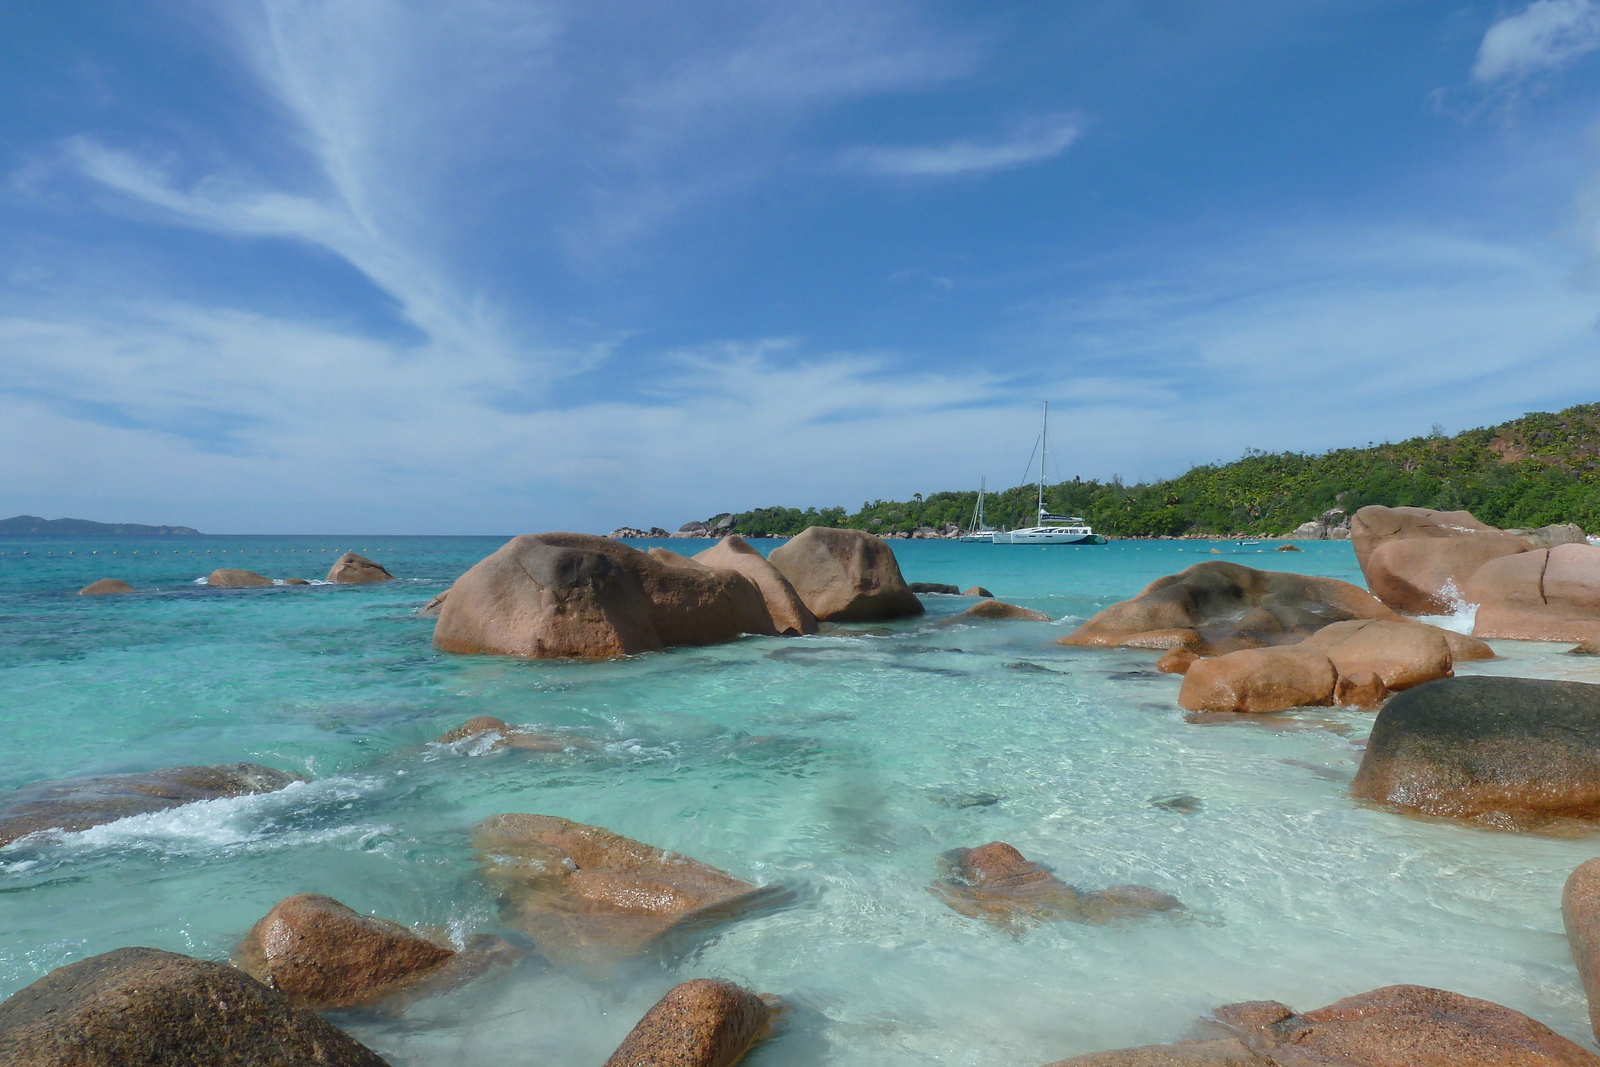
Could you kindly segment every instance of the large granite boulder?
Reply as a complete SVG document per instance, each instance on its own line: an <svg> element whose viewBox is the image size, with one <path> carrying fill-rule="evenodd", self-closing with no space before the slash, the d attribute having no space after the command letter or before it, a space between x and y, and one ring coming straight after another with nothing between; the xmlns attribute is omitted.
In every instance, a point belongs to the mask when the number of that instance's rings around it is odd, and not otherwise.
<svg viewBox="0 0 1600 1067"><path fill-rule="evenodd" d="M1352 791L1353 796L1425 815L1467 819L1506 829L1535 829L1556 819L1600 820L1600 684L1501 677L1466 677L1431 682L1395 696L1377 716Z"/></svg>
<svg viewBox="0 0 1600 1067"><path fill-rule="evenodd" d="M233 967L150 948L122 948L58 968L0 1004L0 1063L22 1067L302 1067L385 1067L385 1060L326 1021Z"/></svg>
<svg viewBox="0 0 1600 1067"><path fill-rule="evenodd" d="M394 580L394 576L381 565L376 562L353 552L347 552L334 562L324 581L343 584L353 584L382 582Z"/></svg>
<svg viewBox="0 0 1600 1067"><path fill-rule="evenodd" d="M219 568L209 574L206 583L208 587L219 588L237 588L270 586L274 584L271 579L249 570L233 568Z"/></svg>
<svg viewBox="0 0 1600 1067"><path fill-rule="evenodd" d="M1269 713L1303 706L1325 706L1333 703L1337 674L1328 656L1317 650L1307 651L1298 646L1243 649L1212 658L1197 659L1186 668L1178 699L1179 705L1189 711L1210 712Z"/></svg>
<svg viewBox="0 0 1600 1067"><path fill-rule="evenodd" d="M1351 540L1370 591L1391 608L1409 614L1445 614L1455 610L1473 573L1491 560L1531 550L1527 541L1480 522L1468 512L1444 512L1412 507L1388 508L1371 504L1358 510L1352 521Z"/></svg>
<svg viewBox="0 0 1600 1067"><path fill-rule="evenodd" d="M736 917L772 894L697 861L602 829L556 817L528 814L505 814L490 817L477 826L473 837L487 880L500 891L502 921L533 936L538 952L556 966L593 969L626 957L662 951L676 938Z"/></svg>
<svg viewBox="0 0 1600 1067"><path fill-rule="evenodd" d="M706 644L733 639L743 633L776 634L760 591L740 573L699 566L673 565L612 539L583 534L549 533L516 537L458 579L440 608L433 644L448 652L502 654L529 657L607 658L657 650L670 646Z"/></svg>
<svg viewBox="0 0 1600 1067"><path fill-rule="evenodd" d="M1479 567L1465 587L1465 599L1478 605L1473 632L1478 637L1548 641L1577 641L1600 636L1600 547L1581 543L1565 543L1549 549L1538 549L1494 559Z"/></svg>
<svg viewBox="0 0 1600 1067"><path fill-rule="evenodd" d="M1107 607L1058 642L1077 646L1167 648L1183 646L1204 655L1220 655L1234 650L1296 643L1331 623L1353 619L1395 619L1394 612L1358 587L1335 579L1260 570L1225 561L1207 561L1152 582L1134 598Z"/></svg>
<svg viewBox="0 0 1600 1067"><path fill-rule="evenodd" d="M776 567L738 535L729 535L713 546L695 555L692 559L712 568L735 571L749 579L761 593L778 634L792 637L817 633L818 621L793 586Z"/></svg>
<svg viewBox="0 0 1600 1067"><path fill-rule="evenodd" d="M758 995L726 981L696 979L676 985L651 1008L608 1059L604 1067L735 1067L753 1046L765 1037L781 1007L776 998Z"/></svg>
<svg viewBox="0 0 1600 1067"><path fill-rule="evenodd" d="M98 580L80 589L77 595L99 595L136 592L135 587L120 579L108 578Z"/></svg>
<svg viewBox="0 0 1600 1067"><path fill-rule="evenodd" d="M394 995L448 965L458 953L442 938L427 938L395 922L364 916L332 898L317 894L297 894L278 903L253 926L233 952L233 963L252 977L289 997L296 1004L319 1011L371 1004Z"/></svg>
<svg viewBox="0 0 1600 1067"><path fill-rule="evenodd" d="M1318 652L1328 657L1340 678L1368 671L1377 676L1387 691L1396 692L1430 681L1453 676L1453 655L1451 645L1443 629L1408 621L1352 620L1327 626L1295 647L1305 652Z"/></svg>
<svg viewBox="0 0 1600 1067"><path fill-rule="evenodd" d="M925 607L906 585L893 552L883 539L863 531L811 526L776 549L768 556L771 563L788 581L817 620L841 622L873 622L921 614Z"/></svg>
<svg viewBox="0 0 1600 1067"><path fill-rule="evenodd" d="M1600 1067L1600 1058L1523 1014L1494 1003L1443 990L1413 985L1394 985L1349 997L1323 1008L1301 1014L1274 1001L1247 1002L1219 1007L1213 1014L1216 1023L1234 1037L1095 1053L1057 1062L1049 1067Z"/></svg>
<svg viewBox="0 0 1600 1067"><path fill-rule="evenodd" d="M1600 1040L1600 857L1586 861L1577 867L1568 878L1564 886L1561 909L1569 946L1587 998L1592 1031Z"/></svg>
<svg viewBox="0 0 1600 1067"><path fill-rule="evenodd" d="M307 779L302 775L250 763L215 766L184 766L139 773L93 776L48 781L21 787L0 799L0 847L36 832L50 830L77 832L134 815L166 810L191 802L275 791Z"/></svg>
<svg viewBox="0 0 1600 1067"><path fill-rule="evenodd" d="M1174 897L1141 885L1116 886L1102 891L1081 891L1059 880L1045 868L1029 860L1010 844L996 841L974 848L957 848L940 856L942 878L934 883L931 890L953 910L1004 927L1027 921L1067 921L1103 924L1119 918L1146 915L1161 911L1182 910L1184 906Z"/></svg>

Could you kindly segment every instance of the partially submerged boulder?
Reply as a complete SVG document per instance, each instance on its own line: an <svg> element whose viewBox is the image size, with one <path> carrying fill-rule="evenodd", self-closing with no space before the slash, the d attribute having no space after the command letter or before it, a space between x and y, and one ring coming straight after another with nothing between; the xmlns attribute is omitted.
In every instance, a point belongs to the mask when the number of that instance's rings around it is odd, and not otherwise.
<svg viewBox="0 0 1600 1067"><path fill-rule="evenodd" d="M961 595L972 597L980 597L984 598L993 597L994 594L985 588L980 586L973 586L963 591Z"/></svg>
<svg viewBox="0 0 1600 1067"><path fill-rule="evenodd" d="M381 565L372 560L352 552L347 552L334 562L327 575L325 581L343 584L375 583L394 580L394 576Z"/></svg>
<svg viewBox="0 0 1600 1067"><path fill-rule="evenodd" d="M480 751L480 744L491 751L506 748L538 752L562 752L569 747L568 742L561 738L512 727L497 717L484 715L470 718L459 726L434 739L432 743L446 745L474 739L473 750Z"/></svg>
<svg viewBox="0 0 1600 1067"><path fill-rule="evenodd" d="M100 595L136 592L137 590L130 584L120 579L108 578L98 580L80 589L77 595Z"/></svg>
<svg viewBox="0 0 1600 1067"><path fill-rule="evenodd" d="M219 568L209 574L206 583L208 587L221 588L234 588L270 586L274 584L271 579L249 570L230 568Z"/></svg>
<svg viewBox="0 0 1600 1067"><path fill-rule="evenodd" d="M908 584L908 588L914 593L923 594L934 594L957 595L961 593L959 586L953 584L937 583L914 582Z"/></svg>
<svg viewBox="0 0 1600 1067"><path fill-rule="evenodd" d="M424 605L417 609L417 614L437 617L440 613L444 603L449 594L448 589L430 598Z"/></svg>
<svg viewBox="0 0 1600 1067"><path fill-rule="evenodd" d="M1338 676L1343 677L1369 673L1377 677L1386 691L1396 692L1438 679L1453 676L1453 654L1443 630L1415 622L1379 620L1352 620L1329 625L1295 647L1303 651L1322 653L1330 660Z"/></svg>
<svg viewBox="0 0 1600 1067"><path fill-rule="evenodd" d="M1107 607L1058 642L1077 646L1167 648L1183 646L1203 655L1217 655L1241 649L1287 644L1302 640L1330 623L1354 619L1395 619L1394 612L1354 585L1329 578L1260 570L1225 561L1207 561L1151 583L1134 598Z"/></svg>
<svg viewBox="0 0 1600 1067"><path fill-rule="evenodd" d="M773 551L768 560L783 574L818 620L841 622L874 622L921 614L925 608L904 581L893 552L883 539L863 531L811 526Z"/></svg>
<svg viewBox="0 0 1600 1067"><path fill-rule="evenodd" d="M1371 504L1358 510L1352 521L1352 541L1360 567L1373 594L1391 608L1409 614L1445 614L1455 610L1474 572L1493 559L1530 551L1529 543L1481 522L1466 511L1446 512L1410 507L1389 508Z"/></svg>
<svg viewBox="0 0 1600 1067"><path fill-rule="evenodd" d="M1163 673L1185 674L1191 665L1200 658L1196 653L1189 649L1181 647L1168 648L1156 663L1156 670Z"/></svg>
<svg viewBox="0 0 1600 1067"><path fill-rule="evenodd" d="M472 835L488 881L502 893L502 921L533 936L538 952L556 966L594 968L622 958L665 950L673 939L737 917L772 894L698 861L595 827L552 816L504 813L484 820Z"/></svg>
<svg viewBox="0 0 1600 1067"><path fill-rule="evenodd" d="M166 810L191 802L275 791L296 782L306 781L305 776L250 763L215 766L184 766L139 773L93 776L47 781L21 787L0 800L0 847L36 832L51 830L77 832L134 815Z"/></svg>
<svg viewBox="0 0 1600 1067"><path fill-rule="evenodd" d="M692 558L709 567L739 572L752 582L762 595L776 631L781 635L798 636L817 633L818 621L793 586L776 567L738 535L730 535Z"/></svg>
<svg viewBox="0 0 1600 1067"><path fill-rule="evenodd" d="M605 658L658 650L667 646L708 644L750 633L773 635L775 631L760 591L742 574L699 566L671 565L613 539L581 534L551 533L516 537L459 578L441 607L433 644L448 652L501 654L540 658L558 657Z"/></svg>
<svg viewBox="0 0 1600 1067"><path fill-rule="evenodd" d="M1514 1067L1600 1067L1600 1058L1523 1014L1494 1003L1443 990L1413 985L1392 985L1347 998L1302 1015L1273 1000L1225 1005L1212 1013L1217 1023L1234 1037L1095 1053L1057 1062L1049 1067Z"/></svg>
<svg viewBox="0 0 1600 1067"><path fill-rule="evenodd" d="M385 1067L385 1060L323 1019L233 967L150 948L132 947L105 953L57 969L0 1003L0 1062L25 1067L168 1067L203 1064L217 1067Z"/></svg>
<svg viewBox="0 0 1600 1067"><path fill-rule="evenodd" d="M1586 995L1592 1032L1600 1039L1600 857L1581 863L1567 879L1563 891L1561 909L1570 950Z"/></svg>
<svg viewBox="0 0 1600 1067"><path fill-rule="evenodd" d="M1467 677L1432 682L1395 696L1378 715L1351 791L1354 796L1423 815L1468 819L1503 829L1536 829L1556 819L1600 820L1600 685L1523 678Z"/></svg>
<svg viewBox="0 0 1600 1067"><path fill-rule="evenodd" d="M604 1067L735 1067L752 1047L766 1036L782 1006L774 997L758 995L726 981L696 979L676 985L651 1008L607 1061Z"/></svg>
<svg viewBox="0 0 1600 1067"><path fill-rule="evenodd" d="M1244 649L1212 658L1199 659L1188 665L1178 699L1179 705L1189 711L1216 712L1267 713L1305 706L1324 706L1332 704L1337 676L1333 665L1325 654L1293 646Z"/></svg>
<svg viewBox="0 0 1600 1067"><path fill-rule="evenodd" d="M1029 860L1010 844L996 841L976 848L957 848L939 857L943 878L935 882L931 890L956 912L1004 926L1020 921L1067 921L1101 924L1120 918L1183 909L1180 900L1148 887L1133 885L1114 887L1098 892L1082 892L1058 879L1045 868Z"/></svg>
<svg viewBox="0 0 1600 1067"><path fill-rule="evenodd" d="M1600 637L1600 547L1581 543L1565 543L1549 549L1541 549L1495 559L1478 568L1466 585L1466 600L1480 605L1475 616L1474 633L1477 637L1548 641L1576 641Z"/></svg>
<svg viewBox="0 0 1600 1067"><path fill-rule="evenodd" d="M988 619L1002 619L1048 622L1052 620L1048 614L992 599L987 599L968 608L960 615Z"/></svg>

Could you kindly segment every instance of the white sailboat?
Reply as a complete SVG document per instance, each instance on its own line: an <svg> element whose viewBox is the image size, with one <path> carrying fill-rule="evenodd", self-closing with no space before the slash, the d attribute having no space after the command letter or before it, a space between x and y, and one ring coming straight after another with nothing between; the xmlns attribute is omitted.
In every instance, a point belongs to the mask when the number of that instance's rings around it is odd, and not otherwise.
<svg viewBox="0 0 1600 1067"><path fill-rule="evenodd" d="M1023 545L1105 545L1108 539L1094 533L1091 527L1080 517L1048 514L1045 506L1044 483L1048 445L1048 402L1045 402L1041 441L1038 486L1038 522L1036 526L1010 531L997 531L992 534L992 544Z"/></svg>
<svg viewBox="0 0 1600 1067"><path fill-rule="evenodd" d="M960 536L959 540L965 542L973 542L992 543L995 532L993 528L986 525L984 517L984 503L986 484L986 477L981 477L980 482L980 488L974 512L967 531Z"/></svg>

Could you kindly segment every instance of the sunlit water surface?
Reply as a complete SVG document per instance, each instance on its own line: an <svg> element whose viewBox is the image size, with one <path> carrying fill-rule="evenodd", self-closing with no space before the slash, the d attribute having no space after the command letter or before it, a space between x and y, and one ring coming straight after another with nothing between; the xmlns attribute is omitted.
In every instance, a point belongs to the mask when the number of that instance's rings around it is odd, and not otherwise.
<svg viewBox="0 0 1600 1067"><path fill-rule="evenodd" d="M809 639L758 638L607 663L527 662L439 654L415 608L501 542L490 538L204 538L110 542L0 541L0 790L63 776L248 760L301 771L315 779L276 794L207 803L0 849L0 994L9 994L61 964L125 945L150 945L219 960L277 899L309 890L401 922L507 936L467 845L470 826L494 812L538 812L594 823L794 893L786 907L722 928L688 957L642 963L600 980L552 970L531 953L515 968L415 1006L398 1018L353 1014L337 1019L396 1065L599 1064L659 994L687 977L720 976L788 999L787 1029L749 1058L752 1065L1036 1065L1086 1051L1191 1036L1196 1017L1227 1001L1273 998L1304 1009L1387 983L1421 982L1508 1004L1591 1047L1583 998L1562 932L1558 897L1567 872L1600 850L1600 840L1508 835L1397 817L1346 796L1372 716L1330 709L1242 724L1187 725L1174 702L1180 679L1153 672L1154 652L1064 649L1053 641L1097 609L1189 564L1211 558L1360 580L1348 543L1307 544L1304 554L1192 543L1122 543L1082 549L895 542L908 580L985 585L1003 599L1049 612L1055 623L955 621L965 599L928 596L928 615L896 625L831 627ZM1061 923L1008 933L952 912L927 890L942 850L1004 839L1082 888L1141 882L1181 897L1188 912L1098 927ZM460 752L428 740L478 713L588 739L594 747L564 755ZM209 590L194 581L219 565L315 579L347 548L375 557L402 580L378 586ZM1459 671L1600 680L1600 661L1563 655L1565 646L1497 643L1504 659ZM135 596L78 598L76 588L110 575L152 591ZM1201 798L1190 814L1151 804L1176 793Z"/></svg>

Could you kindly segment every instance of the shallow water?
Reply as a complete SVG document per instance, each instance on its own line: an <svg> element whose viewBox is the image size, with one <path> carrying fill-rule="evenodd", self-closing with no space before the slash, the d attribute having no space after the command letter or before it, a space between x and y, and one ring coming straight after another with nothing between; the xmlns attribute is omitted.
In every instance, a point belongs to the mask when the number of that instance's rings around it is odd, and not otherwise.
<svg viewBox="0 0 1600 1067"><path fill-rule="evenodd" d="M535 958L392 1018L347 1014L337 1020L397 1065L599 1063L665 988L692 976L721 976L788 999L788 1029L747 1063L1037 1065L1089 1050L1189 1037L1195 1017L1226 1001L1271 998L1305 1009L1394 981L1436 985L1511 1005L1592 1048L1581 989L1562 934L1558 897L1567 872L1600 850L1600 840L1516 836L1398 817L1346 797L1371 714L1330 709L1246 724L1186 725L1174 701L1180 679L1152 673L1155 652L1067 650L1052 641L1095 610L1195 561L1218 559L1360 581L1348 543L1306 543L1304 554L1200 543L1127 543L1073 549L894 541L908 580L985 585L1003 599L1048 612L1056 623L954 621L967 599L927 596L928 615L896 625L839 627L810 639L756 638L593 665L439 655L416 607L501 542L497 538L203 538L112 542L0 541L0 716L6 741L0 789L63 776L245 760L306 772L316 780L271 795L216 801L0 849L0 996L66 962L128 944L150 945L217 959L279 898L311 890L402 922L505 935L466 842L475 821L506 810L563 815L694 856L747 880L792 889L787 906L722 928L688 957L640 964L600 980L553 971ZM1082 888L1140 882L1180 896L1189 912L1098 927L1059 923L1008 933L953 913L928 891L940 851L1003 838ZM426 742L477 713L572 734L594 747L559 755L466 752ZM348 548L376 558L403 580L378 586L211 590L193 583L217 565L316 579ZM1504 659L1459 670L1600 681L1600 660L1562 655L1566 646L1496 643ZM136 596L76 598L76 588L111 575L153 591ZM1151 803L1180 793L1200 798L1190 814Z"/></svg>

